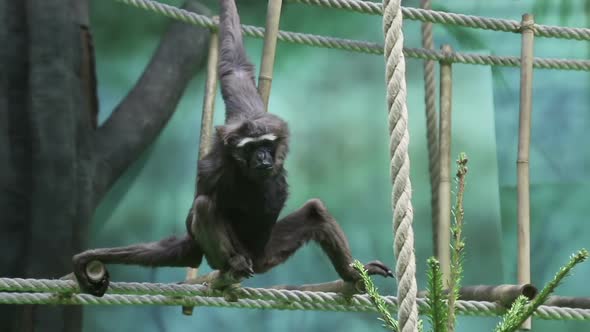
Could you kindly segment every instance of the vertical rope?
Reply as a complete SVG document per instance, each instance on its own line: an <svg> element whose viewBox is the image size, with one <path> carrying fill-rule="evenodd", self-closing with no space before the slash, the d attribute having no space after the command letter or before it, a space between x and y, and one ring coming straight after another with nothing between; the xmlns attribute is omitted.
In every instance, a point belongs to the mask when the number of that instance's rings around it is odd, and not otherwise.
<svg viewBox="0 0 590 332"><path fill-rule="evenodd" d="M427 139L429 170L431 190L431 207L433 251L435 257L438 257L438 233L437 229L438 219L438 193L439 173L438 169L439 165L438 160L438 129L436 109L436 91L435 68L435 61L429 60L425 60L423 64L424 68L425 94L425 109L426 117ZM434 50L433 33L433 24L428 22L421 23L422 41L422 48L430 50ZM431 0L421 0L421 9L431 10Z"/></svg>
<svg viewBox="0 0 590 332"><path fill-rule="evenodd" d="M392 201L394 212L393 224L394 232L394 253L396 257L396 277L398 284L398 296L399 302L398 319L401 332L417 332L418 320L418 312L416 302L416 296L417 288L415 274L414 236L412 227L413 213L411 199L410 164L408 152L409 139L408 124L408 114L406 104L405 60L402 52L403 46L401 0L384 0L383 26L385 37L385 49L388 116L388 122L390 134L391 174L393 180Z"/></svg>

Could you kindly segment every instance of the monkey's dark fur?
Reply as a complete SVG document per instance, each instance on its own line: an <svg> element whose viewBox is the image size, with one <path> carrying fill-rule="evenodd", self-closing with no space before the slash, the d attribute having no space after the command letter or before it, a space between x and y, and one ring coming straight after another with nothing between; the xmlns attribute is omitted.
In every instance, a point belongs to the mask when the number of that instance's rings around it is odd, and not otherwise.
<svg viewBox="0 0 590 332"><path fill-rule="evenodd" d="M217 127L212 149L199 163L198 172L197 196L186 220L187 235L181 238L172 237L156 242L113 248L89 250L74 256L74 273L83 291L99 296L103 295L108 285L108 275L99 282L89 280L85 273L85 267L92 259L106 263L156 266L199 267L204 255L211 267L233 275L237 278L249 277L256 273L263 273L287 260L293 253L310 240L317 242L328 256L340 277L348 282L358 280L359 275L350 265L352 258L347 239L340 227L319 199L308 200L301 208L277 222L278 217L288 196L288 186L283 165L288 149L289 130L286 122L272 114L265 112L265 106L256 89L254 78L254 67L249 61L244 50L239 19L234 0L220 0L221 7L220 24L220 55L219 72L222 94L226 107L226 121L224 125ZM372 261L365 266L370 274L392 276L390 269L379 261Z"/></svg>

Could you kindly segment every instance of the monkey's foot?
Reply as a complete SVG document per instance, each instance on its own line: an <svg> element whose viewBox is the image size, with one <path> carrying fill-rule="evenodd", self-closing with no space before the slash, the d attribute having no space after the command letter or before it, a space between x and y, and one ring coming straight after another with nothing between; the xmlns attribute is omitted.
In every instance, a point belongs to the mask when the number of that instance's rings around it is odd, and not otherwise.
<svg viewBox="0 0 590 332"><path fill-rule="evenodd" d="M94 296L101 297L104 295L109 285L109 274L107 269L102 266L100 267L105 269L98 273L93 273L89 276L89 264L93 263L92 261L88 262L84 257L74 256L73 262L74 268L74 274L82 293L90 294Z"/></svg>
<svg viewBox="0 0 590 332"><path fill-rule="evenodd" d="M248 257L241 255L236 255L232 257L228 260L229 268L229 273L237 279L249 278L254 276L253 264L252 260Z"/></svg>
<svg viewBox="0 0 590 332"><path fill-rule="evenodd" d="M368 275L379 275L385 277L394 277L394 276L390 268L381 262L377 260L368 263L364 265L365 270L367 270Z"/></svg>

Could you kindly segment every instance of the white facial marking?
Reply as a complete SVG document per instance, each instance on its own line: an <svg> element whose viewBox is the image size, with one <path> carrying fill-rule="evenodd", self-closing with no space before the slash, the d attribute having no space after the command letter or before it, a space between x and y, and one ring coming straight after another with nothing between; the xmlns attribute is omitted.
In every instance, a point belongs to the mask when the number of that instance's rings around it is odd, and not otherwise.
<svg viewBox="0 0 590 332"><path fill-rule="evenodd" d="M273 134L266 134L256 137L248 137L244 138L238 142L237 147L241 147L249 143L254 142L265 140L273 141L276 140L277 136Z"/></svg>

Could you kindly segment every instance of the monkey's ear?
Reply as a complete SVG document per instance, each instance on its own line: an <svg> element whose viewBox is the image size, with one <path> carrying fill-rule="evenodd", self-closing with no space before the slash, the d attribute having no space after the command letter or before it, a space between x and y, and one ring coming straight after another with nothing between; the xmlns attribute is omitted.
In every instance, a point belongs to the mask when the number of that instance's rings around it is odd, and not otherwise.
<svg viewBox="0 0 590 332"><path fill-rule="evenodd" d="M242 132L244 128L249 123L242 121L236 121L231 123L217 126L215 128L218 136L226 145L233 143L236 139L240 137L240 132Z"/></svg>
<svg viewBox="0 0 590 332"><path fill-rule="evenodd" d="M220 139L225 143L223 144L228 144L229 136L229 129L224 125L220 125L215 127L216 133L219 138Z"/></svg>

